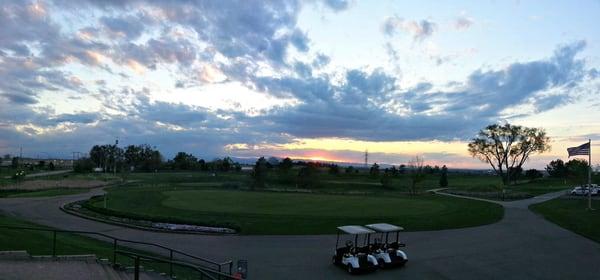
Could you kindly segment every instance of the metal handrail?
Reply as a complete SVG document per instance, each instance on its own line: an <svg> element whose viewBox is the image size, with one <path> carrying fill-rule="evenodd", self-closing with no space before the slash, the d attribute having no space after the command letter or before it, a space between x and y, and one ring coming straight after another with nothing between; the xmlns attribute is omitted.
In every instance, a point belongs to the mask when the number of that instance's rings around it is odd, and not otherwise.
<svg viewBox="0 0 600 280"><path fill-rule="evenodd" d="M134 269L139 271L139 260L145 260L150 261L167 263L190 268L200 273L202 277L208 277L213 280L228 279L239 279L231 275L220 272L199 267L192 264L186 262L166 260L162 258L144 255L128 251L117 250L117 254L123 255L138 260ZM216 277L212 275L216 275Z"/></svg>
<svg viewBox="0 0 600 280"><path fill-rule="evenodd" d="M174 249L158 244L147 242L130 240L118 238L110 235L98 232L74 230L66 230L46 228L41 228L17 226L5 225L0 224L0 228L23 230L29 230L40 231L53 232L53 240L52 255L56 257L56 233L71 233L76 234L97 235L109 239L113 241L113 264L116 264L116 258L118 250L117 248L118 242L122 242L136 244L152 246L169 251L170 275L173 273L172 264L178 261L174 257L174 253L178 254L213 265L217 268L214 269L207 267L203 269L213 271L216 273L221 273L224 275L230 275L232 272L233 261L229 261L221 263L217 262L193 255ZM223 265L229 265L229 274L223 273L222 268Z"/></svg>

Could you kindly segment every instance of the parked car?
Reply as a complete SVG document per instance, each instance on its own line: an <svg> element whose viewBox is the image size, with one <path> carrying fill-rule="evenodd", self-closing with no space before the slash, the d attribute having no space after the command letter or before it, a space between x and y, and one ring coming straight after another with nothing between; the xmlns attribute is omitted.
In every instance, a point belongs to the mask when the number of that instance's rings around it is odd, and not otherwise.
<svg viewBox="0 0 600 280"><path fill-rule="evenodd" d="M600 188L599 186L595 184L590 184L592 185L587 185L577 186L573 188L570 192L571 195L587 195L591 192L591 196L596 196L600 194Z"/></svg>
<svg viewBox="0 0 600 280"><path fill-rule="evenodd" d="M586 187L580 186L575 186L570 192L571 195L587 195L588 193L588 189Z"/></svg>

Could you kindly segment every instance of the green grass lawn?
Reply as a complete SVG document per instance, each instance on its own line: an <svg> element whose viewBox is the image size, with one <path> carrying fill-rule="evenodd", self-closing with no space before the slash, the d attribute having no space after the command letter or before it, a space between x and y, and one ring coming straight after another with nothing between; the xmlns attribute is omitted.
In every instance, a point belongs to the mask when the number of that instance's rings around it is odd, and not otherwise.
<svg viewBox="0 0 600 280"><path fill-rule="evenodd" d="M452 198L428 194L413 196L395 194L362 196L354 195L311 194L237 191L175 187L121 187L108 188L107 208L118 215L162 221L208 225L232 224L238 226L243 234L323 234L334 233L337 226L348 224L365 224L377 222L387 222L401 225L408 230L433 230L474 226L491 223L500 220L504 212L500 205L483 202ZM102 208L104 203L101 198L90 203L95 209Z"/></svg>
<svg viewBox="0 0 600 280"><path fill-rule="evenodd" d="M14 198L25 197L49 197L67 195L83 193L89 191L89 189L65 188L59 188L57 189L51 189L35 191L0 191L0 197Z"/></svg>
<svg viewBox="0 0 600 280"><path fill-rule="evenodd" d="M588 201L585 199L564 199L558 198L546 202L530 206L531 210L542 215L548 220L562 227L589 238L598 242L600 242L600 210L590 211L587 210ZM592 201L593 208L600 209L600 201Z"/></svg>
<svg viewBox="0 0 600 280"><path fill-rule="evenodd" d="M478 193L500 193L502 185L501 179L497 176L485 175L455 175L453 179L449 174L449 188L452 190L462 191ZM541 178L531 181L525 180L517 181L517 183L506 186L507 194L513 193L517 194L521 194L525 196L535 196L547 193L563 190L572 187L575 183L568 180L552 178Z"/></svg>
<svg viewBox="0 0 600 280"><path fill-rule="evenodd" d="M25 250L34 255L52 255L52 232L45 232L25 230L16 230L0 228L0 250ZM57 254L95 254L99 257L104 258L112 258L112 245L108 243L85 237L71 234L62 233L57 235ZM48 228L14 218L0 215L0 224L3 225L28 227L43 228Z"/></svg>

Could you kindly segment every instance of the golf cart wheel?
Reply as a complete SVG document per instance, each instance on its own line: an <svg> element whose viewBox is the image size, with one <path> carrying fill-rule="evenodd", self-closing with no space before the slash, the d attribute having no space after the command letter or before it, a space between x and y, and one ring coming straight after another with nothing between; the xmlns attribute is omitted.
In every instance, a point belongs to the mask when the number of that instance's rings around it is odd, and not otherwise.
<svg viewBox="0 0 600 280"><path fill-rule="evenodd" d="M350 263L349 265L348 263L347 268L348 273L353 274L354 274L354 269Z"/></svg>
<svg viewBox="0 0 600 280"><path fill-rule="evenodd" d="M379 267L381 268L385 268L385 261L383 259L379 259L378 262Z"/></svg>

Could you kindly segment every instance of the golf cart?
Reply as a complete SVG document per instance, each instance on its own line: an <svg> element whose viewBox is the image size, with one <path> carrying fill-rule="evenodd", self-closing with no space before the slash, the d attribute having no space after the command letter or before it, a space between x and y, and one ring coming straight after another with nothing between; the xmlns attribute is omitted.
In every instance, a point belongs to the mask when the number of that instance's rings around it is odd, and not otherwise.
<svg viewBox="0 0 600 280"><path fill-rule="evenodd" d="M377 259L380 266L383 267L399 267L404 265L408 261L406 253L398 249L401 247L405 247L405 244L399 243L399 232L403 230L403 228L395 225L384 223L379 223L375 224L371 224L364 226L375 231L380 234L379 238L375 237L375 241L372 245L373 251L371 254ZM391 241L389 237L390 233L396 232L396 241ZM386 240L383 242L384 235Z"/></svg>
<svg viewBox="0 0 600 280"><path fill-rule="evenodd" d="M351 274L362 272L368 272L375 271L378 267L378 263L375 257L369 253L370 249L367 239L370 234L375 233L374 231L364 227L355 225L339 226L338 229L336 242L335 253L332 259L334 264L346 269ZM354 236L354 242L350 239L345 241L344 246L340 246L340 234L342 233L352 235ZM364 247L358 247L359 235L366 235L364 239Z"/></svg>

